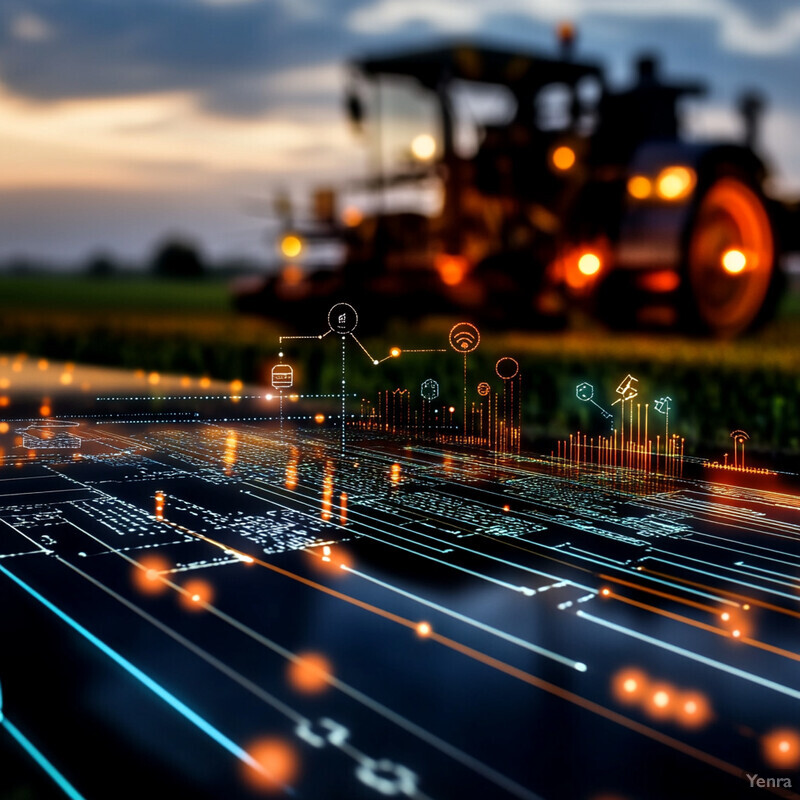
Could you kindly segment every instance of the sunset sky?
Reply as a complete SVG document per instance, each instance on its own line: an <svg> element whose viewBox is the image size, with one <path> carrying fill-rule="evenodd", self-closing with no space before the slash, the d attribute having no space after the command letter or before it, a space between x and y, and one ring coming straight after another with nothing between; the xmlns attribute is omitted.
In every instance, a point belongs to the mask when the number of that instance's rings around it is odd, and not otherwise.
<svg viewBox="0 0 800 800"><path fill-rule="evenodd" d="M694 103L689 121L695 134L739 134L734 99L742 88L759 87L770 98L763 143L781 190L800 195L800 9L797 0L555 0L69 0L3 0L0 21L0 259L20 254L68 264L100 250L133 260L146 256L167 233L195 239L213 257L241 255L265 259L268 249L262 222L248 210L279 187L303 187L358 174L364 157L343 118L341 100L347 59L361 54L469 37L513 47L555 52L554 25L565 18L577 22L579 33L577 56L605 63L613 84L622 85L630 78L630 59L641 50L660 50L668 77L701 78L713 89L705 101Z"/></svg>

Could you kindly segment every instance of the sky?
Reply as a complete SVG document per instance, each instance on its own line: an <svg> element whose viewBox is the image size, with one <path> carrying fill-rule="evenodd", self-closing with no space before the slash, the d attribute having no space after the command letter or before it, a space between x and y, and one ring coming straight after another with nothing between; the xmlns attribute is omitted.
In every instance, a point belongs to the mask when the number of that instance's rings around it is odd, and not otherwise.
<svg viewBox="0 0 800 800"><path fill-rule="evenodd" d="M577 57L603 63L614 86L630 81L632 57L646 49L660 52L666 77L706 81L711 91L702 102L694 102L687 119L693 136L738 136L740 130L734 104L741 89L756 87L768 96L763 142L778 193L800 195L800 3L794 0L340 0L4 0L0 9L0 260L23 256L67 265L101 252L134 262L143 259L168 235L194 240L211 258L245 257L267 261L274 255L261 215L276 190L299 191L361 175L366 154L344 119L342 100L349 58L458 38L555 53L555 26L566 18L578 26Z"/></svg>

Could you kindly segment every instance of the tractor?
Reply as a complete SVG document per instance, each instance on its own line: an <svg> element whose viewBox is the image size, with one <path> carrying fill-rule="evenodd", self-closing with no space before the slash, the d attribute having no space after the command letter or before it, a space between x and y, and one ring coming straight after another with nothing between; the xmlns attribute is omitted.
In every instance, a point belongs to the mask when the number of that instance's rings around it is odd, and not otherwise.
<svg viewBox="0 0 800 800"><path fill-rule="evenodd" d="M770 317L783 287L780 253L798 244L789 240L793 209L766 196L767 167L756 152L761 99L755 92L742 97L743 141L688 142L682 132L681 105L685 98L703 94L702 84L664 82L655 56L638 59L634 83L623 90L610 89L599 65L573 59L573 31L564 28L558 58L462 43L353 61L345 108L354 130L366 140L367 177L315 195L315 215L304 225L288 222L280 243L287 261L278 274L237 297L238 308L291 322L322 315L339 299L378 310L376 317L454 314L497 327L559 328L577 306L616 326L664 325L724 337L739 335ZM297 263L297 254L326 242L337 243L343 254L340 265L323 269Z"/></svg>

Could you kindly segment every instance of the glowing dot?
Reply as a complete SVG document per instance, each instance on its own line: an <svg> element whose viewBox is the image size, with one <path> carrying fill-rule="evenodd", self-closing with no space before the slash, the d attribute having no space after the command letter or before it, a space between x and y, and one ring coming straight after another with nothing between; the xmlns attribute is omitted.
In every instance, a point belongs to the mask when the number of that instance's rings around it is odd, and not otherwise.
<svg viewBox="0 0 800 800"><path fill-rule="evenodd" d="M694 181L694 174L687 168L678 166L665 168L660 174L657 181L657 189L659 194L663 199L672 200L677 200L689 193L692 188Z"/></svg>
<svg viewBox="0 0 800 800"><path fill-rule="evenodd" d="M151 568L145 571L145 575L148 580L153 581L158 580L159 574L157 570Z"/></svg>
<svg viewBox="0 0 800 800"><path fill-rule="evenodd" d="M332 668L328 659L321 654L312 652L299 655L296 661L291 661L287 668L287 677L290 684L295 690L305 694L318 694L328 688Z"/></svg>
<svg viewBox="0 0 800 800"><path fill-rule="evenodd" d="M40 359L37 364L38 368L38 369L43 371L48 369L49 366L49 362L45 359Z"/></svg>
<svg viewBox="0 0 800 800"><path fill-rule="evenodd" d="M654 694L653 699L653 703L659 708L665 708L669 703L669 694L663 690L659 690Z"/></svg>
<svg viewBox="0 0 800 800"><path fill-rule="evenodd" d="M732 631L732 636L735 638L739 638L741 635L741 631L738 629L736 629Z"/></svg>
<svg viewBox="0 0 800 800"><path fill-rule="evenodd" d="M46 417L46 416L50 416L51 412L51 408L48 404L44 404L40 407L39 412L40 410L40 415Z"/></svg>
<svg viewBox="0 0 800 800"><path fill-rule="evenodd" d="M506 512L510 511L510 506L508 505L504 505L503 507L503 511Z"/></svg>
<svg viewBox="0 0 800 800"><path fill-rule="evenodd" d="M624 681L623 686L624 691L628 693L634 693L638 687L638 682L633 678L629 678Z"/></svg>
<svg viewBox="0 0 800 800"><path fill-rule="evenodd" d="M609 596L611 593L610 589L606 588L603 588L601 591L601 595L605 596Z"/></svg>
<svg viewBox="0 0 800 800"><path fill-rule="evenodd" d="M413 157L421 161L429 161L435 155L437 147L434 137L426 133L422 133L415 136L411 143L411 150Z"/></svg>
<svg viewBox="0 0 800 800"><path fill-rule="evenodd" d="M575 152L570 147L564 146L560 146L552 153L552 163L555 168L562 171L567 171L575 164L576 158Z"/></svg>
<svg viewBox="0 0 800 800"><path fill-rule="evenodd" d="M186 582L183 588L185 593L181 597L182 603L187 608L193 611L198 611L197 606L202 603L211 603L214 593L211 584L204 580L200 579L191 579Z"/></svg>
<svg viewBox="0 0 800 800"><path fill-rule="evenodd" d="M631 177L628 182L627 187L628 193L633 197L637 199L645 199L650 196L652 189L651 181L646 176L637 175Z"/></svg>
<svg viewBox="0 0 800 800"><path fill-rule="evenodd" d="M288 258L294 258L300 255L303 248L303 244L299 237L292 235L287 235L281 240L280 247L281 253Z"/></svg>
<svg viewBox="0 0 800 800"><path fill-rule="evenodd" d="M390 351L390 355L393 357L398 357L401 355L401 351L398 347L393 347Z"/></svg>
<svg viewBox="0 0 800 800"><path fill-rule="evenodd" d="M342 222L348 227L354 227L360 224L363 219L363 214L356 206L347 206L342 213Z"/></svg>
<svg viewBox="0 0 800 800"><path fill-rule="evenodd" d="M773 767L784 769L793 769L800 765L800 737L796 731L789 729L781 729L772 731L762 738L762 750L765 760Z"/></svg>
<svg viewBox="0 0 800 800"><path fill-rule="evenodd" d="M586 276L591 276L596 274L601 269L601 262L598 256L593 253L584 253L580 258L578 262L578 268L581 273Z"/></svg>
<svg viewBox="0 0 800 800"><path fill-rule="evenodd" d="M233 392L238 392L242 390L243 384L241 380L236 379L230 383L230 390Z"/></svg>
<svg viewBox="0 0 800 800"><path fill-rule="evenodd" d="M746 267L747 263L746 257L740 250L732 249L725 252L722 257L722 265L726 272L730 274L738 274Z"/></svg>
<svg viewBox="0 0 800 800"><path fill-rule="evenodd" d="M687 714L693 715L697 713L698 707L696 701L687 701L684 706L684 709Z"/></svg>
<svg viewBox="0 0 800 800"><path fill-rule="evenodd" d="M325 415L320 413L319 413L314 416L315 423L316 421L319 425L325 421Z"/></svg>
<svg viewBox="0 0 800 800"><path fill-rule="evenodd" d="M282 791L286 785L291 784L297 777L299 770L299 759L295 749L287 742L278 738L265 738L250 745L248 751L258 766L243 765L244 775L248 782L254 789L272 793Z"/></svg>
<svg viewBox="0 0 800 800"><path fill-rule="evenodd" d="M6 422L0 422L0 433L7 433L9 429L9 424Z"/></svg>
<svg viewBox="0 0 800 800"><path fill-rule="evenodd" d="M448 410L449 410L450 413L454 413L455 409L452 405Z"/></svg>
<svg viewBox="0 0 800 800"><path fill-rule="evenodd" d="M721 619L724 621L728 621L730 618L730 614L727 612L723 612L721 615Z"/></svg>
<svg viewBox="0 0 800 800"><path fill-rule="evenodd" d="M147 378L149 385L157 385L160 381L160 377L159 373L155 372L150 372Z"/></svg>
<svg viewBox="0 0 800 800"><path fill-rule="evenodd" d="M430 635L432 631L431 625L427 622L422 621L417 624L416 629L417 634L421 637L426 637Z"/></svg>
<svg viewBox="0 0 800 800"><path fill-rule="evenodd" d="M62 385L68 385L72 383L73 379L73 375L69 372L65 372L60 375L59 380Z"/></svg>
<svg viewBox="0 0 800 800"><path fill-rule="evenodd" d="M374 359L373 362L374 365L378 365L379 363L380 362L376 359Z"/></svg>
<svg viewBox="0 0 800 800"><path fill-rule="evenodd" d="M270 401L273 399L273 395L268 393L265 399L269 401Z"/></svg>
<svg viewBox="0 0 800 800"><path fill-rule="evenodd" d="M748 604L744 604L743 606L743 610L746 610L744 611L750 610L750 605Z"/></svg>

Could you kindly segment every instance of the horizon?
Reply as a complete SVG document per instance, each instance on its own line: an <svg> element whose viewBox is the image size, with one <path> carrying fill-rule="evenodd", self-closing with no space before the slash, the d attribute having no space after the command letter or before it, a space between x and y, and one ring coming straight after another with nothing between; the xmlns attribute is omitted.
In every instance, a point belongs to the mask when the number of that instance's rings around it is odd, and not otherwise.
<svg viewBox="0 0 800 800"><path fill-rule="evenodd" d="M0 11L0 193L0 262L19 257L65 266L104 252L121 261L140 262L170 236L192 241L212 261L245 258L267 263L275 260L263 211L276 191L288 191L298 200L315 185L338 184L363 170L363 147L350 132L342 108L347 60L363 54L421 47L456 38L556 54L556 23L569 18L578 30L575 59L600 62L614 88L628 84L637 53L657 51L666 80L698 80L708 85L708 95L686 105L688 128L693 138L738 138L740 128L734 100L742 90L756 88L767 96L761 149L772 168L777 193L786 197L800 196L800 102L792 82L800 63L800 9L790 0L680 0L661 10L625 0L505 0L501 6L481 0L453 1L339 0L318 3L283 0L188 0L103 3L98 0L77 0L65 10L41 0L25 0Z"/></svg>

